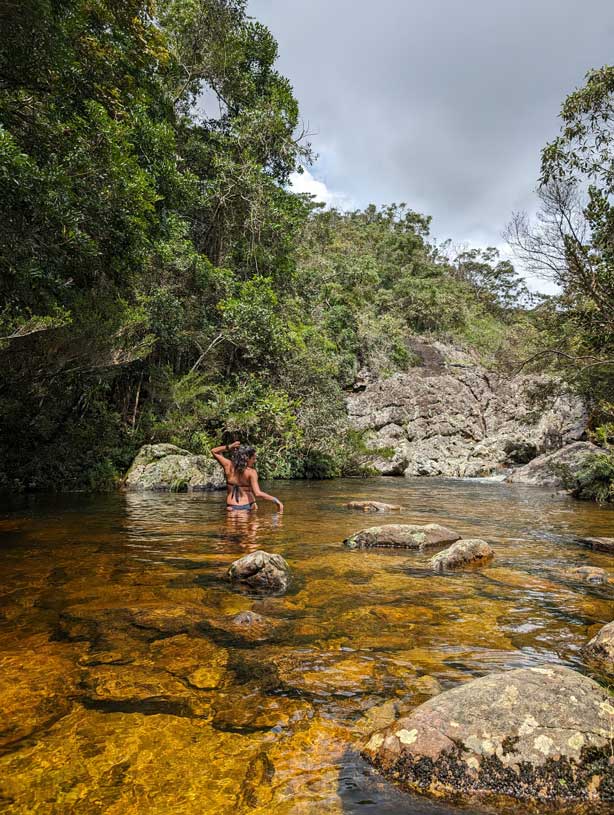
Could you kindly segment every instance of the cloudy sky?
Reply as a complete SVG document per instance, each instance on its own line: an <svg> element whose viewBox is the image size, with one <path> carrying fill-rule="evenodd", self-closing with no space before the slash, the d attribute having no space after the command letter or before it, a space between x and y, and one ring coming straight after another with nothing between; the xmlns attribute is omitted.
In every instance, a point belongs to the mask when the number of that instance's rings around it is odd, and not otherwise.
<svg viewBox="0 0 614 815"><path fill-rule="evenodd" d="M614 62L614 0L334 0L248 0L249 13L269 27L279 43L279 69L291 80L319 160L298 184L329 203L349 207L404 201L412 208L433 216L432 232L439 241L449 237L459 244L502 245L501 233L514 209L534 210L541 147L558 132L557 116L563 97L580 84L587 69Z"/></svg>

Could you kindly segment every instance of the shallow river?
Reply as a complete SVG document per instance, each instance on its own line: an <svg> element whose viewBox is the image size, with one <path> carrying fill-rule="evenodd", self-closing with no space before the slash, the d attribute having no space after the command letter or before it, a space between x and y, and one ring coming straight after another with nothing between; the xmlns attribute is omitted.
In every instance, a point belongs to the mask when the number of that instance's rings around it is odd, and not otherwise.
<svg viewBox="0 0 614 815"><path fill-rule="evenodd" d="M370 731L427 699L439 686L445 689L494 670L552 662L585 670L578 650L614 613L614 586L587 586L569 576L572 566L589 564L614 569L610 557L570 543L571 535L614 536L614 512L536 489L475 481L382 479L276 483L273 489L287 507L280 517L265 503L251 518L226 517L222 494L35 497L2 508L0 525L0 812L97 815L240 814L445 815L478 812L409 796L382 782L361 760L357 751ZM494 545L496 560L480 570L442 576L427 571L428 553L345 550L340 541L356 530L382 522L441 522L467 537L483 537ZM257 547L284 555L295 576L288 595L257 600L233 590L223 579L229 563ZM401 515L368 515L342 507L353 496L403 504ZM266 621L251 627L232 622L244 610L258 611Z"/></svg>

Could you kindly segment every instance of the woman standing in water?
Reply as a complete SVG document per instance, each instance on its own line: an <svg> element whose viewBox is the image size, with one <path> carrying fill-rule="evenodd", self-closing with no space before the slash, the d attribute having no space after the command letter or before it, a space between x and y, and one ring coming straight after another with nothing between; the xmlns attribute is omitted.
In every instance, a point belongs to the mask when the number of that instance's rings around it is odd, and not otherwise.
<svg viewBox="0 0 614 815"><path fill-rule="evenodd" d="M238 440L229 445L224 445L211 449L212 454L224 470L227 484L227 496L226 503L228 511L249 511L257 508L256 499L261 498L274 502L277 506L279 512L283 512L283 504L277 498L262 491L259 486L257 472L255 468L256 456L256 449L247 445L242 445ZM233 450L231 459L226 457L221 453L229 453Z"/></svg>

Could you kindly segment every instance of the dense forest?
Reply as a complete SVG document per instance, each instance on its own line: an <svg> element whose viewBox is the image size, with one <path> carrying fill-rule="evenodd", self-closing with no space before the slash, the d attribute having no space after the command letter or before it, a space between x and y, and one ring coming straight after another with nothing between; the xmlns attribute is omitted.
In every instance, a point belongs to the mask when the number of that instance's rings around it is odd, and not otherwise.
<svg viewBox="0 0 614 815"><path fill-rule="evenodd" d="M199 454L217 442L239 437L259 445L261 470L265 477L328 477L362 472L363 441L346 423L344 397L362 367L382 376L415 364L406 339L413 334L436 336L476 349L486 363L507 370L554 370L585 394L591 406L591 436L605 449L586 477L603 500L614 495L614 350L614 67L597 70L562 104L560 136L542 151L541 214L533 224L523 215L512 216L507 235L524 267L550 276L561 288L557 297L531 296L512 265L491 249L454 249L429 237L429 217L400 204L349 212L327 209L292 191L288 177L313 159L290 82L276 71L277 44L269 31L247 15L244 0L47 0L5 4L0 14L0 181L3 199L0 226L0 487L7 489L107 489L113 487L142 443L170 441Z"/></svg>

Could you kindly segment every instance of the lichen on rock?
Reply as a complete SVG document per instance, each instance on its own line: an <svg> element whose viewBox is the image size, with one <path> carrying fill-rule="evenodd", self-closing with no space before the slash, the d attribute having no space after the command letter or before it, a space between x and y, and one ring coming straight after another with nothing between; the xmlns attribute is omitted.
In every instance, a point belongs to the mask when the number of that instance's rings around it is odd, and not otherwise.
<svg viewBox="0 0 614 815"><path fill-rule="evenodd" d="M427 547L456 542L461 536L454 531L438 524L417 525L413 524L389 524L361 530L344 540L344 545L352 549L366 549L379 547L409 549L423 549Z"/></svg>
<svg viewBox="0 0 614 815"><path fill-rule="evenodd" d="M515 799L614 802L614 766L610 762L613 746L614 706L608 693L590 678L558 665L546 665L503 672L480 678L434 697L388 727L371 735L363 749L363 756L386 776L412 791L435 793L451 798L460 793L483 796L506 796Z"/></svg>

